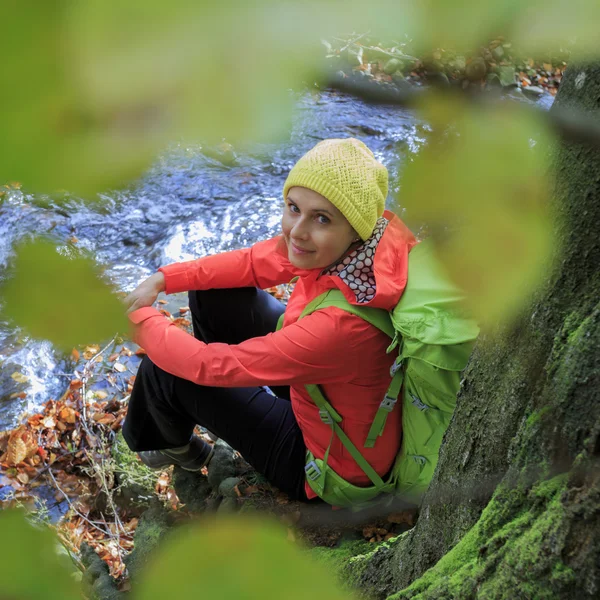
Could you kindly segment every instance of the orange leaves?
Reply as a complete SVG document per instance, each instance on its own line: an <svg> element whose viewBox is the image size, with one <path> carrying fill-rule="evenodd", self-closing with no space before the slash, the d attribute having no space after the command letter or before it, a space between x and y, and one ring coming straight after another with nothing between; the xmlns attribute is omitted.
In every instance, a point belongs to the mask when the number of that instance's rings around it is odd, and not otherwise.
<svg viewBox="0 0 600 600"><path fill-rule="evenodd" d="M14 467L36 454L38 447L34 434L24 426L20 426L11 433L8 439L5 462L10 466Z"/></svg>
<svg viewBox="0 0 600 600"><path fill-rule="evenodd" d="M77 414L73 408L65 406L60 410L59 414L60 420L64 421L65 423L74 424L76 421Z"/></svg>

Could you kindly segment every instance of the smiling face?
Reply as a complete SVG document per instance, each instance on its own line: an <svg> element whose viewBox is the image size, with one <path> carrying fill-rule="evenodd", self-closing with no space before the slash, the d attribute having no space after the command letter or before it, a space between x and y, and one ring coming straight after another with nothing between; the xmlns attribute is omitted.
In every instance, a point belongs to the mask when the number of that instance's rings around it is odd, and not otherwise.
<svg viewBox="0 0 600 600"><path fill-rule="evenodd" d="M303 269L325 268L341 258L358 236L350 224L340 211L322 195L312 190L302 187L293 187L288 190L282 221L282 231L287 246L289 260L294 266Z"/></svg>

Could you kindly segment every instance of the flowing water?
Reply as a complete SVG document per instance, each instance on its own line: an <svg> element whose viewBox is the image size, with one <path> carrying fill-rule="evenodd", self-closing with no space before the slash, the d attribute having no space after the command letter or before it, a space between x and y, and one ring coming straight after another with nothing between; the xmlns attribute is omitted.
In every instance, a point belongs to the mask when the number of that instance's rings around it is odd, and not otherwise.
<svg viewBox="0 0 600 600"><path fill-rule="evenodd" d="M390 191L397 189L398 172L404 161L423 144L424 127L410 111L386 106L370 106L356 99L330 92L299 95L289 140L276 145L261 145L246 153L239 153L232 162L230 153L207 152L200 147L175 145L167 150L140 180L125 190L99 195L99 202L90 205L71 198L57 205L14 189L6 194L0 206L0 278L8 265L15 242L39 234L49 234L59 243L74 242L77 247L87 250L106 267L108 276L122 290L129 291L161 265L246 246L278 233L282 202L281 192L286 175L297 159L321 139L352 136L362 139L390 171ZM60 397L67 387L73 369L71 359L56 352L50 343L29 338L9 323L0 321L0 431L14 426L23 412L31 412L48 399ZM38 303L60 303L60 294L77 294L76 283L53 298L40 298Z"/></svg>

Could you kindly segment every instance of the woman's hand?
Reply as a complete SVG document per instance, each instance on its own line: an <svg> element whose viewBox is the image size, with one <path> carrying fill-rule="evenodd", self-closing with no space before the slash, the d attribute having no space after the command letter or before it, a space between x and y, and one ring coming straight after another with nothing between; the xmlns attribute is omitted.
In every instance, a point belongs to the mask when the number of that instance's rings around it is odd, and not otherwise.
<svg viewBox="0 0 600 600"><path fill-rule="evenodd" d="M136 289L127 296L124 301L127 308L127 314L140 308L152 306L156 300L159 293L165 290L165 281L164 276L161 272L157 272L138 285Z"/></svg>

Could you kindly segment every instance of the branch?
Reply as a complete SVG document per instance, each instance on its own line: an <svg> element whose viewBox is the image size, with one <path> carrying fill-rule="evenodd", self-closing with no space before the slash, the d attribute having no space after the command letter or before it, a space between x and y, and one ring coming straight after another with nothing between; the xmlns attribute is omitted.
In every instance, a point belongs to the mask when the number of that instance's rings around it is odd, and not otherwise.
<svg viewBox="0 0 600 600"><path fill-rule="evenodd" d="M548 127L566 141L586 145L600 149L600 112L592 114L577 110L555 107L550 111L533 106L523 104L521 109L528 111L544 121ZM386 86L375 85L370 81L365 80L361 81L334 73L328 76L325 83L328 87L359 98L370 104L383 104L397 106L412 109L417 107L424 90L419 88L402 90ZM484 106L490 106L497 103L497 98L490 98L480 94L468 94L452 88L438 88L439 93L445 94L449 97L459 94L475 105Z"/></svg>

